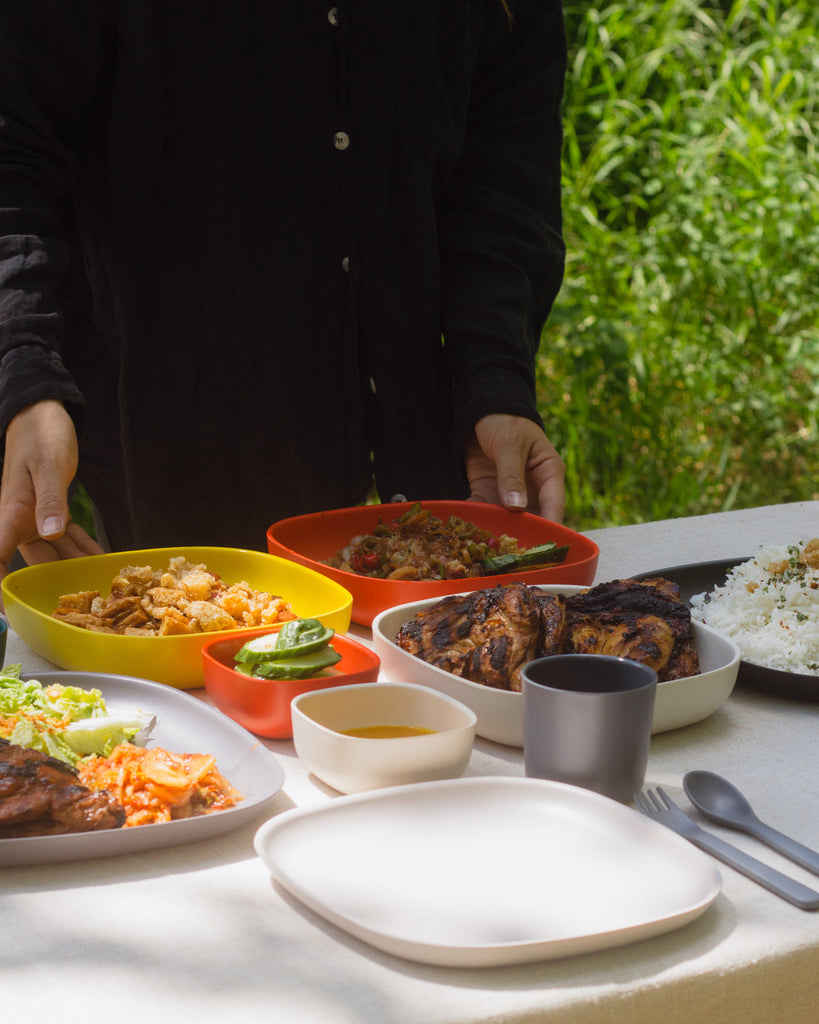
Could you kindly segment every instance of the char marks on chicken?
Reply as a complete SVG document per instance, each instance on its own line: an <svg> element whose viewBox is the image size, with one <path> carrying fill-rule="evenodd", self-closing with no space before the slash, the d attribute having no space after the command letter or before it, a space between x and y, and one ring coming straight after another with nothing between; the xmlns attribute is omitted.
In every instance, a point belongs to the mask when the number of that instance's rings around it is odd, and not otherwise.
<svg viewBox="0 0 819 1024"><path fill-rule="evenodd" d="M422 611L400 629L396 641L400 647L425 661L463 678L496 688L520 690L520 667L540 654L545 627L555 634L565 634L565 599L557 596L551 603L538 598L535 592L523 584L515 583L448 597ZM558 641L551 637L546 642L552 644Z"/></svg>
<svg viewBox="0 0 819 1024"><path fill-rule="evenodd" d="M423 610L400 628L395 641L400 648L444 670L471 681L498 688L520 691L522 666L537 657L562 653L599 653L630 658L651 665L661 681L693 675L700 672L689 609L681 599L676 584L660 579L642 582L621 579L565 598L517 583L447 597Z"/></svg>
<svg viewBox="0 0 819 1024"><path fill-rule="evenodd" d="M70 766L39 751L19 746L0 738L0 838L15 838L117 829L125 825L126 811L107 791L94 791L82 785L75 770Z"/></svg>
<svg viewBox="0 0 819 1024"><path fill-rule="evenodd" d="M670 581L659 578L644 581L620 580L604 583L569 598L569 641L571 649L577 652L606 654L631 658L648 664L657 671L660 681L689 677L700 672L689 607L681 598L677 585Z"/></svg>

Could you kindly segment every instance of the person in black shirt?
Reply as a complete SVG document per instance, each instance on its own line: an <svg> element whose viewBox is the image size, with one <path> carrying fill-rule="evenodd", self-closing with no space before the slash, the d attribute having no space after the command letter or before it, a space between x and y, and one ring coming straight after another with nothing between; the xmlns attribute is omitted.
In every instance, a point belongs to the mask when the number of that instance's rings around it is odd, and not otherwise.
<svg viewBox="0 0 819 1024"><path fill-rule="evenodd" d="M561 520L564 465L543 431L535 396L535 359L541 332L561 284L564 264L560 198L561 103L567 48L560 0L413 0L409 3L245 0L0 0L0 428L5 438L0 514L0 576L17 548L30 563L101 550L68 516L67 490L76 472L98 509L108 546L116 550L182 544L264 547L266 526L284 516L359 503L375 488L381 499L471 497Z"/></svg>

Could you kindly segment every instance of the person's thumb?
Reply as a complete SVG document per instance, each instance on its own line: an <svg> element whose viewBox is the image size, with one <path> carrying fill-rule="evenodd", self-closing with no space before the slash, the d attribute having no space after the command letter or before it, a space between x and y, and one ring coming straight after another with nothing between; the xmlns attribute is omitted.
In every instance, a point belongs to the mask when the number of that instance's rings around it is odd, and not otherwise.
<svg viewBox="0 0 819 1024"><path fill-rule="evenodd" d="M49 451L48 457L44 457L31 468L35 500L35 521L38 534L43 540L56 540L64 534L69 521L67 468L59 457L54 459Z"/></svg>
<svg viewBox="0 0 819 1024"><path fill-rule="evenodd" d="M526 509L528 503L526 477L525 478L526 459L524 450L514 444L507 443L501 446L497 455L497 490L502 503L508 509L512 511L521 511Z"/></svg>
<svg viewBox="0 0 819 1024"><path fill-rule="evenodd" d="M67 528L68 520L68 510L66 504L60 500L54 493L45 495L37 500L35 515L38 533L41 538L48 540L56 539L62 536Z"/></svg>

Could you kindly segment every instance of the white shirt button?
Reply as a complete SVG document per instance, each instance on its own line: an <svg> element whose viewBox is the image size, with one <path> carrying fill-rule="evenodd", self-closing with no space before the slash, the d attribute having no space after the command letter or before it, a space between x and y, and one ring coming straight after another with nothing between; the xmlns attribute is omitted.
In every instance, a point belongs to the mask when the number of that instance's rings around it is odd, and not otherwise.
<svg viewBox="0 0 819 1024"><path fill-rule="evenodd" d="M333 143L336 149L340 151L346 150L350 145L350 139L348 134L343 131L337 131L333 137Z"/></svg>
<svg viewBox="0 0 819 1024"><path fill-rule="evenodd" d="M338 9L334 6L328 10L327 15L328 20L331 25L336 26L338 25Z"/></svg>
<svg viewBox="0 0 819 1024"><path fill-rule="evenodd" d="M349 257L344 256L341 262L342 268L345 273L349 271L349 262L350 264Z"/></svg>

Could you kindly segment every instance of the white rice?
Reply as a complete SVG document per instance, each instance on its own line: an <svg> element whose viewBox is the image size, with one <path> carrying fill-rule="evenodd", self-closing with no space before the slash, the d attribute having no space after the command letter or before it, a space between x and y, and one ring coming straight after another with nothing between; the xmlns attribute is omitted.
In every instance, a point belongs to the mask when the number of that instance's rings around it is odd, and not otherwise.
<svg viewBox="0 0 819 1024"><path fill-rule="evenodd" d="M754 558L734 567L723 586L691 598L692 616L731 638L739 647L742 659L750 663L774 669L819 676L819 540L794 544L772 544L761 547Z"/></svg>

